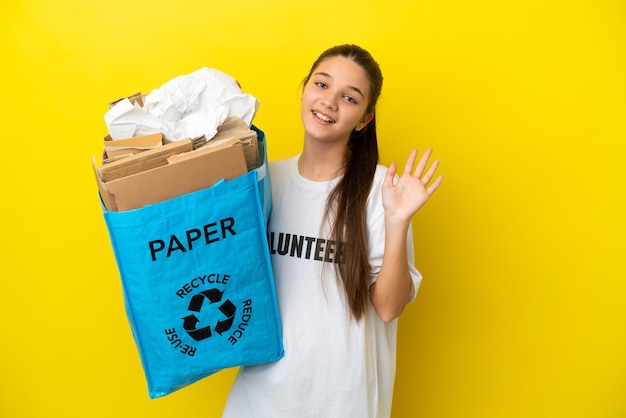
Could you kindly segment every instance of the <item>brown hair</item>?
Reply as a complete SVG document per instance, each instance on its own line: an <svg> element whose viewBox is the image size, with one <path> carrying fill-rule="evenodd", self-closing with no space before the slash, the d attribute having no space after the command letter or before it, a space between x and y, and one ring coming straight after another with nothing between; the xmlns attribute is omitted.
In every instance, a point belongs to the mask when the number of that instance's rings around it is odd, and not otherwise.
<svg viewBox="0 0 626 418"><path fill-rule="evenodd" d="M324 51L314 63L309 74L305 79L305 84L319 64L327 58L341 56L352 60L363 68L369 80L369 100L366 112L374 115L370 122L360 131L355 130L351 133L344 158L344 175L329 195L326 205L325 219L335 218L331 232L331 240L345 243L343 262L335 264L337 268L351 313L357 321L362 317L369 302L370 267L368 258L366 220L366 205L379 158L376 129L375 107L381 92L383 79L379 65L367 51L356 45L339 45Z"/></svg>

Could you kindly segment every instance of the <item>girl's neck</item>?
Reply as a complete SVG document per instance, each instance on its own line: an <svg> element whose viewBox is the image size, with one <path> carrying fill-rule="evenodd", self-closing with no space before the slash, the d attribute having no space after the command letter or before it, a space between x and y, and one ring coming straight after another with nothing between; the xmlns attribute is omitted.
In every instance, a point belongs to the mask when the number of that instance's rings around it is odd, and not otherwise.
<svg viewBox="0 0 626 418"><path fill-rule="evenodd" d="M309 145L305 143L303 151L298 160L298 169L301 176L313 181L328 181L336 178L342 175L344 168L344 161L345 145L338 146L337 144L322 147Z"/></svg>

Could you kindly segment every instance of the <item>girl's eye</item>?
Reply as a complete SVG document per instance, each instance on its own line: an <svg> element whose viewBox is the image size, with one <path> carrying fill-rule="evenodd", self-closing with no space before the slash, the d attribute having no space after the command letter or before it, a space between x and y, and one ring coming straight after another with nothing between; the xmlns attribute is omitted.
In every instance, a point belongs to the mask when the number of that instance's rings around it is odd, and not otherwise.
<svg viewBox="0 0 626 418"><path fill-rule="evenodd" d="M350 96L345 96L345 98L348 102L356 104L357 103L355 99Z"/></svg>
<svg viewBox="0 0 626 418"><path fill-rule="evenodd" d="M319 82L315 82L315 86L316 85L321 88L326 88L326 84L324 82L318 81Z"/></svg>

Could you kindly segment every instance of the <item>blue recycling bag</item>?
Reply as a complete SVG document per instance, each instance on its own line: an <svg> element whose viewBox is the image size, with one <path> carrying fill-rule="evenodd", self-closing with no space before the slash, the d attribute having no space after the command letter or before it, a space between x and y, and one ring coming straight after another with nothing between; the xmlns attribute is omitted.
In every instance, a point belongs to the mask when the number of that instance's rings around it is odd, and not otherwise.
<svg viewBox="0 0 626 418"><path fill-rule="evenodd" d="M263 132L253 127L258 132L260 167L232 180L222 181L211 187L138 209L121 212L103 211L121 278L126 310L145 374L150 398L162 397L225 368L273 362L283 357L282 333L266 236L266 227L271 205L271 193Z"/></svg>

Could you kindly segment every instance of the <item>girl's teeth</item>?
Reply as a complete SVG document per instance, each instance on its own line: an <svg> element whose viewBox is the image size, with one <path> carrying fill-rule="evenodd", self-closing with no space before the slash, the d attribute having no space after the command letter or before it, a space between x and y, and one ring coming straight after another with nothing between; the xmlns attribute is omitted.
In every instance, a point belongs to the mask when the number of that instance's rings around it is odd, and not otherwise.
<svg viewBox="0 0 626 418"><path fill-rule="evenodd" d="M326 116L316 112L314 112L317 117L325 121L326 122L334 123L334 120L331 119L327 117Z"/></svg>

